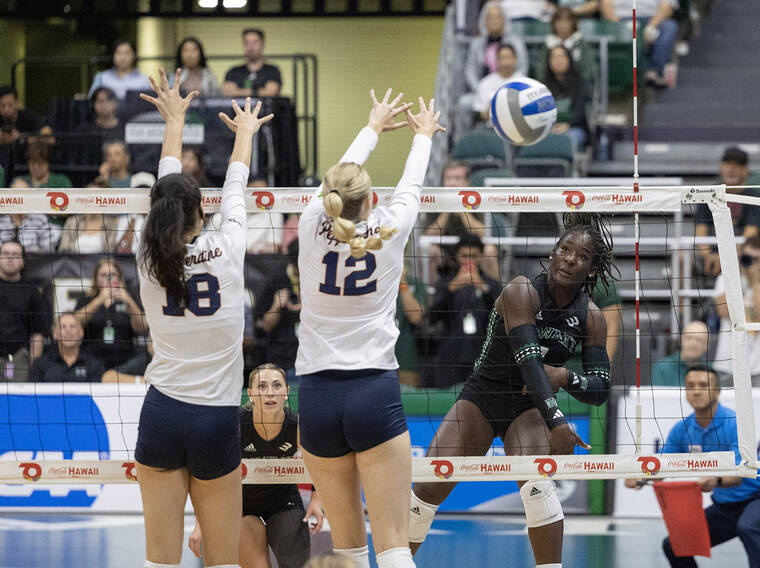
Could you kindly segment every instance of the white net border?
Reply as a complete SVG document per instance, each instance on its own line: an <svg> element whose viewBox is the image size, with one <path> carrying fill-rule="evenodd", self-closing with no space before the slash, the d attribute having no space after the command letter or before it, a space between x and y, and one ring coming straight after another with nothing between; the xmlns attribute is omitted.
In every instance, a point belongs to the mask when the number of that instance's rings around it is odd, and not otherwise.
<svg viewBox="0 0 760 568"><path fill-rule="evenodd" d="M579 210L608 213L677 212L685 204L707 203L713 215L718 245L724 271L737 276L726 280L726 295L732 328L733 373L736 396L737 430L742 463L736 465L734 452L674 454L598 454L594 455L421 458L413 458L413 481L418 482L498 481L548 478L561 479L584 479L694 477L709 475L734 475L756 478L758 468L751 384L747 360L746 331L760 329L760 323L746 323L738 264L728 200L760 206L760 199L726 193L726 185L647 186L644 181L635 192L633 186L579 187L544 186L540 187L424 188L421 195L421 212L558 212ZM38 190L4 190L0 200L0 214L27 213L57 214L66 213L146 214L149 209L149 190L42 189ZM136 483L134 460L105 460L48 460L22 461L0 460L0 483L81 484ZM243 460L243 483L310 483L308 474L301 459L273 460ZM251 213L265 211L288 213L299 213L314 195L314 188L248 189L246 208ZM207 213L218 212L221 200L219 190L203 190L203 206ZM390 203L393 188L374 188L375 205ZM0 394L13 394L6 383ZM63 385L64 392L74 385Z"/></svg>

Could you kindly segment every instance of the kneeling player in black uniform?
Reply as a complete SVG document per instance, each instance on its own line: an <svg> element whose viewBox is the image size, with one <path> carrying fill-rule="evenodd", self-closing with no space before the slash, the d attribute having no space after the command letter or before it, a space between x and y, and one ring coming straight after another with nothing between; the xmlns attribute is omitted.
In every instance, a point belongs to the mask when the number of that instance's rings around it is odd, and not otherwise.
<svg viewBox="0 0 760 568"><path fill-rule="evenodd" d="M318 532L322 526L324 515L317 493L313 493L309 507L305 510L297 485L277 484L273 485L243 484L243 520L241 528L239 551L239 563L241 568L269 568L269 545L273 551L281 568L300 568L308 561L310 554L310 540L308 520L314 516L318 522L310 529L312 533ZM242 409L240 415L241 443L243 458L292 458L298 450L298 415L284 405L288 392L285 372L274 364L264 364L253 370L249 377L248 393L251 404ZM201 532L197 523L187 543L196 556L201 557Z"/></svg>
<svg viewBox="0 0 760 568"><path fill-rule="evenodd" d="M554 394L561 387L577 399L588 404L601 405L608 399L610 365L606 351L606 324L601 310L588 299L598 279L605 285L611 279L612 243L608 229L596 214L567 213L564 218L565 230L552 251L548 271L530 280L519 275L503 289L492 310L482 351L458 399L442 422L427 452L427 456L478 456L486 454L495 436L502 438L507 455L572 454L576 445L589 448L573 431L558 407ZM526 514L529 535L537 567L561 568L563 514L553 481L543 480L518 483ZM457 483L418 483L413 486L410 516L410 547L414 553L426 537L437 509ZM578 343L582 343L583 376L563 367Z"/></svg>

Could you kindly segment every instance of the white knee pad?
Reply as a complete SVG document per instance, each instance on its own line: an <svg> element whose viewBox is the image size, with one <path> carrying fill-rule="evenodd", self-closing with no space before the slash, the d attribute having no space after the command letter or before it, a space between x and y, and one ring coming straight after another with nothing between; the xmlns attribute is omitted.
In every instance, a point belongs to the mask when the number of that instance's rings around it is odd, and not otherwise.
<svg viewBox="0 0 760 568"><path fill-rule="evenodd" d="M154 563L147 560L146 559L145 564L144 563L145 568L180 568L182 564L166 564Z"/></svg>
<svg viewBox="0 0 760 568"><path fill-rule="evenodd" d="M542 479L544 480L530 481L524 484L520 490L520 495L524 505L528 528L532 528L544 526L564 519L562 507L556 492L554 481Z"/></svg>
<svg viewBox="0 0 760 568"><path fill-rule="evenodd" d="M364 547L348 549L333 549L333 553L340 556L344 556L352 559L356 563L359 568L370 568L369 557L369 551L368 546L364 546Z"/></svg>
<svg viewBox="0 0 760 568"><path fill-rule="evenodd" d="M432 505L421 500L415 495L414 491L411 491L411 498L409 520L409 534L408 541L414 543L423 543L431 527L435 514L438 510L438 506Z"/></svg>

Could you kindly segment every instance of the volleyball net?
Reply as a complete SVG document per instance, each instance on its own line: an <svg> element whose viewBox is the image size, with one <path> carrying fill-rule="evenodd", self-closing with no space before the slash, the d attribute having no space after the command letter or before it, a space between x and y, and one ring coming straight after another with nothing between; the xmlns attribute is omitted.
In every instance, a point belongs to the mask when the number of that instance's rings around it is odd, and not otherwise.
<svg viewBox="0 0 760 568"><path fill-rule="evenodd" d="M717 475L756 476L758 464L750 364L751 348L760 323L746 320L746 267L740 267L729 202L758 207L760 200L728 193L723 185L645 185L640 186L526 185L473 188L424 188L420 216L407 248L402 291L413 291L414 303L399 299L397 318L401 332L397 349L414 454L414 481L482 481L486 480L654 478ZM569 422L594 449L567 456L506 456L499 442L483 457L424 458L424 449L469 374L480 350L489 313L501 287L517 275L538 275L562 231L562 213L595 212L603 214L611 230L619 276L611 289L595 289L592 299L602 307L609 329L608 351L613 351L609 403L599 408L581 404L561 390L556 397ZM84 318L82 352L112 358L100 367L104 378L78 376L73 364L70 383L30 367L27 380L19 381L25 363L7 346L3 358L4 382L0 383L0 482L8 484L114 484L135 482L134 452L140 410L147 386L140 382L142 371L124 370L124 363L149 351L144 329L121 334L116 323L99 316L98 322ZM96 297L99 261L104 258L120 269L115 281L111 269L107 286L125 289L139 306L134 255L143 215L149 211L149 190L25 189L0 192L0 215L9 215L12 235L23 241L33 229L55 235L68 247L51 253L27 252L24 280L40 288L46 314L29 313L27 304L16 306L13 315L44 319L46 352L53 361L61 338L48 331L57 318ZM260 324L275 300L297 307L301 285L289 259L286 234L294 228L283 216L300 212L314 194L314 188L253 188L247 195L251 241L259 247L246 258L246 367L293 355L297 339L297 308L274 324ZM658 453L671 428L691 413L676 360L671 367L672 381L658 384L649 369L678 345L687 323L697 319L708 321L704 352L697 356L721 370L721 403L735 409L740 458L727 452ZM244 483L305 483L310 480L301 460L243 460ZM700 246L717 247L722 272L720 291L700 273ZM712 215L715 237L694 237L694 208L706 203ZM217 226L221 191L202 191L208 231ZM484 246L482 254L462 260L460 242L480 252L480 245L464 235L477 233ZM393 188L375 188L374 205L389 205ZM371 274L357 274L354 283L361 285ZM92 240L102 242L101 252L93 252ZM41 222L34 228L23 223L35 218ZM291 393L291 403L297 407L297 392ZM292 328L275 330L281 323Z"/></svg>

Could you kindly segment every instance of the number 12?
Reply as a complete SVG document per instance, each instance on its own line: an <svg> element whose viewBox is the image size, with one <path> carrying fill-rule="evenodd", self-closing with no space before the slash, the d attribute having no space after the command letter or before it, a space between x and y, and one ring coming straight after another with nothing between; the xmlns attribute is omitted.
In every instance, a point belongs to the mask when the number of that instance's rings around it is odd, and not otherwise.
<svg viewBox="0 0 760 568"><path fill-rule="evenodd" d="M325 281L319 285L319 291L326 294L335 295L352 296L365 295L376 291L377 278L361 286L357 286L357 281L369 279L376 268L376 259L374 254L368 253L363 257L359 259L349 256L344 263L347 268L355 267L358 262L364 262L365 268L361 270L355 270L345 277L343 289L336 285L337 281L337 273L339 254L334 251L326 253L321 262L326 265L325 276Z"/></svg>

